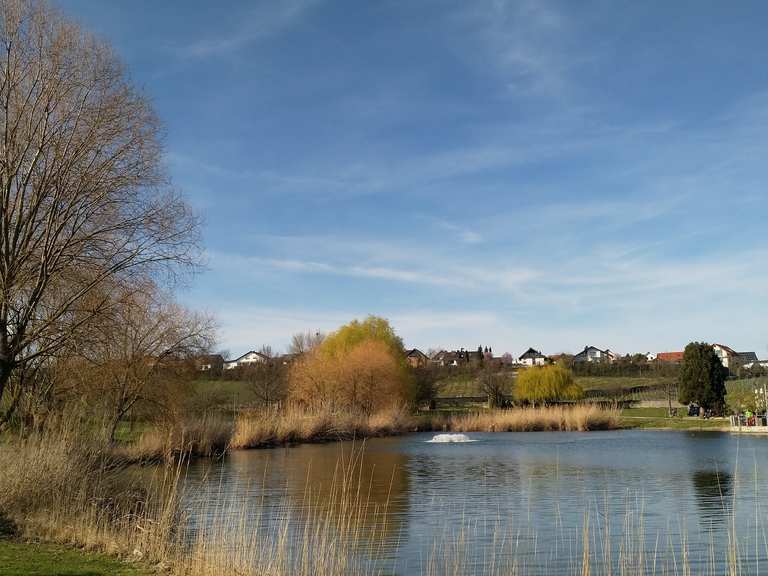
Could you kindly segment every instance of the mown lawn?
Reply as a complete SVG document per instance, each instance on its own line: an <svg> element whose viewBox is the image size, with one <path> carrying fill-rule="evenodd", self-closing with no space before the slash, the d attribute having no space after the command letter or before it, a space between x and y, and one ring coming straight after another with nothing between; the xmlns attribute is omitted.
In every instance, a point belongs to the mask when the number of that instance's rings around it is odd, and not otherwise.
<svg viewBox="0 0 768 576"><path fill-rule="evenodd" d="M57 545L33 543L25 543L0 539L0 576L148 576L150 572L103 555L81 551Z"/></svg>
<svg viewBox="0 0 768 576"><path fill-rule="evenodd" d="M720 429L729 427L729 421L725 418L716 418L706 419L685 417L678 408L679 416L671 418L667 417L667 408L630 408L622 410L622 425L629 428L656 428L690 430Z"/></svg>
<svg viewBox="0 0 768 576"><path fill-rule="evenodd" d="M630 428L669 429L678 430L726 430L729 426L729 421L725 419L672 418L636 418L622 418L622 423L625 427Z"/></svg>
<svg viewBox="0 0 768 576"><path fill-rule="evenodd" d="M668 418L668 409L663 407L657 408L652 407L648 408L627 408L622 410L622 416L631 417L660 418ZM680 410L678 410L679 417L683 416Z"/></svg>

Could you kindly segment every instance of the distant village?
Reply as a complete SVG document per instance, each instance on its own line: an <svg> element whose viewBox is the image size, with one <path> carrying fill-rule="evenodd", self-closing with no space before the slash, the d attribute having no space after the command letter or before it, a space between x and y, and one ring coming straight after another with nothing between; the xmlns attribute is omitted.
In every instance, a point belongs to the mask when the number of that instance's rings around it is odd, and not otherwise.
<svg viewBox="0 0 768 576"><path fill-rule="evenodd" d="M682 363L684 352L680 351L651 353L652 352L621 356L610 350L588 345L579 353L546 355L531 347L517 357L509 353L505 353L499 356L494 355L492 348L480 346L475 350L461 348L453 351L441 350L427 353L415 348L406 350L406 359L409 365L415 368L475 366L481 364L515 367L532 367L558 363L569 365L586 363L599 364L613 364L619 362L641 362L660 365L673 365ZM297 358L300 354L285 354L272 356L267 353L251 350L236 358L227 360L220 354L202 355L198 360L198 370L215 373L260 363L273 362L288 365ZM756 352L738 352L728 346L721 344L712 344L724 367L733 370L739 368L750 370L756 368L768 369L768 360L759 360Z"/></svg>

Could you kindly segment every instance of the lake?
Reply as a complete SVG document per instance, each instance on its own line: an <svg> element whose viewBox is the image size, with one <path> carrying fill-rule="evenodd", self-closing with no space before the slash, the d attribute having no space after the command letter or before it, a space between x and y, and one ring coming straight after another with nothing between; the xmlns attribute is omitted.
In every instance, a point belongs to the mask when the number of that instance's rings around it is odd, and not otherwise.
<svg viewBox="0 0 768 576"><path fill-rule="evenodd" d="M353 555L373 572L388 574L497 573L555 574L582 573L585 554L592 573L722 574L731 569L747 575L768 572L768 543L760 500L768 491L768 438L701 432L617 431L578 433L469 433L472 443L430 444L433 433L369 440L362 444L342 443L235 452L220 462L199 461L190 466L185 483L185 501L191 535L216 521L222 534L260 533L293 532L315 514L323 513L323 531L343 533L345 553ZM342 529L353 510L340 501L340 484L366 505L355 507L355 530Z"/></svg>

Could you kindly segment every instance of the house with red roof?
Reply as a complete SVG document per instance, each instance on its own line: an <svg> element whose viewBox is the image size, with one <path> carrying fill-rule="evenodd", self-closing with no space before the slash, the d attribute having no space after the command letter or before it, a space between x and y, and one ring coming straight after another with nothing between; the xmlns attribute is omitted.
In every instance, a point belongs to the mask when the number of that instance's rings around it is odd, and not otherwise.
<svg viewBox="0 0 768 576"><path fill-rule="evenodd" d="M684 352L659 352L656 356L656 360L659 362L674 364L678 364L682 363Z"/></svg>

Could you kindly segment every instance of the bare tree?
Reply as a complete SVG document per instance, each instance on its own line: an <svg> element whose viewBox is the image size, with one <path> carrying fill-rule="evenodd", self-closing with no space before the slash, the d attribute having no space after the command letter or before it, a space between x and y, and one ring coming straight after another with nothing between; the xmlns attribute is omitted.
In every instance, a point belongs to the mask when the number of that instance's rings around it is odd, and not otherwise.
<svg viewBox="0 0 768 576"><path fill-rule="evenodd" d="M161 165L160 124L147 100L133 88L109 46L94 39L40 0L4 0L0 6L0 403L4 398L10 377L22 364L52 354L77 335L110 304L111 289L143 276L175 273L195 263L199 255L197 220L179 196L169 189ZM9 417L0 413L0 424Z"/></svg>
<svg viewBox="0 0 768 576"><path fill-rule="evenodd" d="M504 375L496 372L492 366L488 365L484 367L479 376L479 381L482 389L488 400L488 408L494 408L502 407L506 404L505 394L508 382Z"/></svg>
<svg viewBox="0 0 768 576"><path fill-rule="evenodd" d="M297 333L292 336L291 343L289 347L289 353L299 355L307 353L312 351L322 343L325 337L323 333L319 331L314 332L308 331L309 332Z"/></svg>
<svg viewBox="0 0 768 576"><path fill-rule="evenodd" d="M245 368L243 372L243 378L248 382L249 386L260 403L264 405L269 405L282 400L285 397L287 389L287 378L288 372L287 367L282 365L278 360L272 359L265 362L256 363Z"/></svg>
<svg viewBox="0 0 768 576"><path fill-rule="evenodd" d="M120 422L139 401L147 401L167 407L173 380L190 366L189 359L211 347L213 340L213 325L210 318L186 310L150 284L123 295L109 313L102 315L79 350L80 356L86 360L91 371L84 371L86 393L96 393L108 419L110 440L114 440L115 431Z"/></svg>

